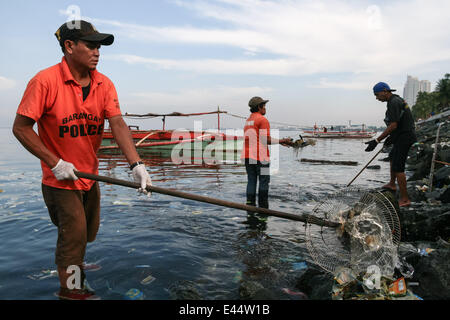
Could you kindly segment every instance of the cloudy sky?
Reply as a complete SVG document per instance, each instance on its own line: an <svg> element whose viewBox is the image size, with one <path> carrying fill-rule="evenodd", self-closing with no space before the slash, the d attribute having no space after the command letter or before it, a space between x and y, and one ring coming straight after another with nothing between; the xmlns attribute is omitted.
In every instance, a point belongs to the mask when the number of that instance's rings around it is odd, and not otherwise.
<svg viewBox="0 0 450 320"><path fill-rule="evenodd" d="M375 100L371 89L377 81L386 81L402 95L407 74L431 81L433 89L436 82L450 71L450 0L393 0L389 1L341 0L178 0L126 1L0 1L1 46L0 55L0 126L11 126L16 110L28 81L39 71L60 62L62 55L54 34L57 28L68 19L78 15L94 24L100 32L113 33L116 39L112 46L101 48L101 62L97 68L114 82L118 91L123 112L133 113L208 112L220 108L236 115L248 116L248 101L253 95L269 99L267 118L274 122L307 126L318 124L348 124L349 119L354 124L383 125L385 105ZM217 125L214 115L199 118L167 119L167 128L192 128L195 120L203 120L205 128ZM130 124L136 124L146 128L161 128L161 119L147 120L126 120ZM243 120L229 116L222 116L222 127L243 127Z"/></svg>

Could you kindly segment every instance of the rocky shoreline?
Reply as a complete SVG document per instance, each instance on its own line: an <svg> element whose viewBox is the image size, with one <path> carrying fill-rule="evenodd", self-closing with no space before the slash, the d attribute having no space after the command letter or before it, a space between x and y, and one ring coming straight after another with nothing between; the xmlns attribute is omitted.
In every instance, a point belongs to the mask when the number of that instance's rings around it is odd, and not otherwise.
<svg viewBox="0 0 450 320"><path fill-rule="evenodd" d="M399 195L385 190L385 195L391 199L399 217L401 229L401 241L398 248L398 259L400 263L396 269L393 281L403 278L408 294L396 297L389 295L378 294L374 299L431 300L446 300L450 298L450 166L445 164L450 162L450 116L447 112L440 117L436 116L430 121L424 121L417 125L417 141L409 152L406 168L409 177L407 186L409 195L412 202L411 206L406 208L400 208L396 200ZM295 285L289 293L290 299L327 300L335 299L336 283L334 276L312 263L308 263L303 270L292 279ZM241 299L275 299L271 292L255 281L241 281L239 291ZM361 288L349 299L371 299ZM429 183L431 165L436 150L434 170L432 188ZM383 151L386 155L390 151L388 146ZM436 145L436 134L440 126L439 135ZM385 157L382 161L390 161Z"/></svg>
<svg viewBox="0 0 450 320"><path fill-rule="evenodd" d="M408 270L403 272L408 288L423 300L450 300L450 166L445 164L450 162L450 115L445 116L431 121L422 122L417 128L417 142L411 149L407 160L408 192L413 205L407 208L396 208L400 219L402 235L398 253L399 259ZM314 266L306 270L297 280L296 289L306 294L309 299L320 300L332 299L333 276L322 271ZM435 161L432 188L429 183L430 173L433 156L436 149ZM439 134L436 147L436 135L440 126ZM384 152L388 153L387 147Z"/></svg>

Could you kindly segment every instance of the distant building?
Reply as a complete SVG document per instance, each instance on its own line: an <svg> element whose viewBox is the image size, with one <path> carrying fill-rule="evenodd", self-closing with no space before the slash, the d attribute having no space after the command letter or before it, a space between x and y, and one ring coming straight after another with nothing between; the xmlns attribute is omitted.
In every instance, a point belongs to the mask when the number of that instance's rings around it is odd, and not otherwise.
<svg viewBox="0 0 450 320"><path fill-rule="evenodd" d="M419 92L431 92L431 85L430 81L426 80L422 80L420 81L417 77L413 77L409 75L408 74L406 83L404 87L403 93L403 97L408 104L410 106L414 106L416 102L417 96Z"/></svg>

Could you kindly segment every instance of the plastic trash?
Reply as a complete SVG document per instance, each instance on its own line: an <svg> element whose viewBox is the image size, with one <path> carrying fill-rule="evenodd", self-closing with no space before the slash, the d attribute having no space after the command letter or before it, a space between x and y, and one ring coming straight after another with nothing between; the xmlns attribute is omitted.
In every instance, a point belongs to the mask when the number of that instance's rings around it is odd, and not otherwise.
<svg viewBox="0 0 450 320"><path fill-rule="evenodd" d="M233 282L236 283L237 283L242 280L242 273L241 271L237 271L233 279Z"/></svg>
<svg viewBox="0 0 450 320"><path fill-rule="evenodd" d="M140 282L143 285L148 285L154 281L155 280L157 279L155 278L151 275L149 275Z"/></svg>
<svg viewBox="0 0 450 320"><path fill-rule="evenodd" d="M132 205L128 202L120 201L121 200L117 200L115 201L111 204L116 205L129 206Z"/></svg>
<svg viewBox="0 0 450 320"><path fill-rule="evenodd" d="M407 292L407 288L406 286L405 279L402 277L393 282L389 287L389 295L396 297L401 296L405 296Z"/></svg>
<svg viewBox="0 0 450 320"><path fill-rule="evenodd" d="M41 280L53 277L55 277L58 275L58 271L56 270L42 270L41 272L37 274L29 275L28 278L34 280Z"/></svg>
<svg viewBox="0 0 450 320"><path fill-rule="evenodd" d="M340 268L336 273L334 280L340 285L344 285L350 282L355 280L355 276L350 268Z"/></svg>
<svg viewBox="0 0 450 320"><path fill-rule="evenodd" d="M88 271L92 272L100 270L102 267L99 265L95 263L86 263L84 262L82 266L82 267L84 271Z"/></svg>
<svg viewBox="0 0 450 320"><path fill-rule="evenodd" d="M298 271L302 270L307 269L307 265L306 262L297 262L292 264L293 270Z"/></svg>
<svg viewBox="0 0 450 320"><path fill-rule="evenodd" d="M399 259L397 262L395 268L400 272L403 277L408 278L412 278L412 277L414 273L414 268L408 263L403 259L400 261Z"/></svg>
<svg viewBox="0 0 450 320"><path fill-rule="evenodd" d="M282 288L282 291L285 293L289 295L296 296L297 296L303 299L307 299L307 295L305 293L301 292L293 291L287 288Z"/></svg>
<svg viewBox="0 0 450 320"><path fill-rule="evenodd" d="M418 251L420 255L424 256L428 256L431 252L435 251L435 249L429 248L418 248Z"/></svg>
<svg viewBox="0 0 450 320"><path fill-rule="evenodd" d="M144 298L144 296L143 292L138 289L133 288L131 289L130 289L125 293L124 298L127 300L143 300Z"/></svg>
<svg viewBox="0 0 450 320"><path fill-rule="evenodd" d="M420 191L425 192L428 190L428 186L426 185L421 186L417 185L416 184L416 189Z"/></svg>

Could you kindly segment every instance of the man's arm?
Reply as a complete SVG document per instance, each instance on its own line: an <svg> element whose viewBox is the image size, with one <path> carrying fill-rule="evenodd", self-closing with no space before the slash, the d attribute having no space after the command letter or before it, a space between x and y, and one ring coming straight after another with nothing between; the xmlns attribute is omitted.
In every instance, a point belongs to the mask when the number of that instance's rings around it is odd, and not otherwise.
<svg viewBox="0 0 450 320"><path fill-rule="evenodd" d="M141 160L138 154L134 143L129 129L127 125L120 114L109 119L108 119L114 138L120 148L124 154L127 160L130 165L137 162Z"/></svg>
<svg viewBox="0 0 450 320"><path fill-rule="evenodd" d="M152 184L151 178L145 168L145 165L141 163L142 164L134 165L141 160L138 154L129 129L127 125L120 114L109 119L110 126L115 140L127 159L128 163L135 166L132 169L133 177L135 181L141 183L141 188L137 191L150 194L146 190L146 186L151 186Z"/></svg>
<svg viewBox="0 0 450 320"><path fill-rule="evenodd" d="M398 123L397 122L393 122L389 124L389 125L379 137L375 139L379 144L384 138L385 138L389 136L393 131L397 129L398 125Z"/></svg>
<svg viewBox="0 0 450 320"><path fill-rule="evenodd" d="M28 117L17 114L14 122L12 131L14 135L19 141L28 151L41 160L46 163L48 167L53 168L55 167L60 159L49 150L45 146L40 138L37 134L33 129L35 122L34 120Z"/></svg>
<svg viewBox="0 0 450 320"><path fill-rule="evenodd" d="M272 138L271 136L267 136L267 144L270 145L276 144L287 145L285 146L290 145L291 139L289 138L280 139Z"/></svg>

